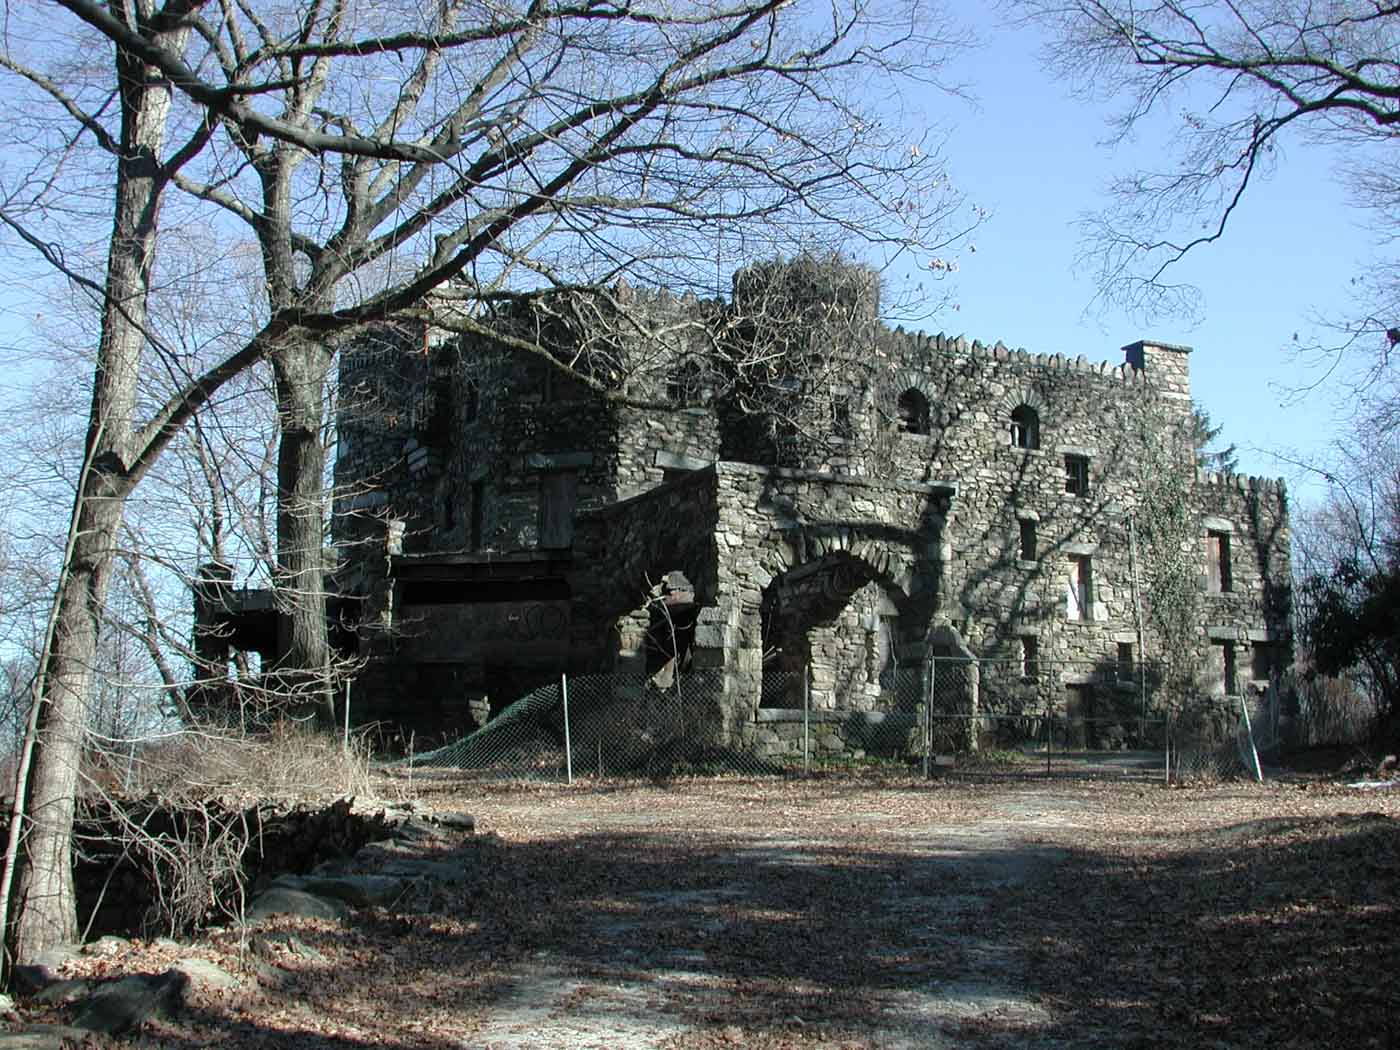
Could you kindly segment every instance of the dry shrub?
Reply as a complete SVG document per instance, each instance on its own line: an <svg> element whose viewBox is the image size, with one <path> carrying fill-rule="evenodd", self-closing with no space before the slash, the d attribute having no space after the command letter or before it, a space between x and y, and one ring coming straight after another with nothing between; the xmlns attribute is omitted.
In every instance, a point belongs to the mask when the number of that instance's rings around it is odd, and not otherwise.
<svg viewBox="0 0 1400 1050"><path fill-rule="evenodd" d="M229 735L205 732L189 732L142 745L135 753L124 794L151 795L173 799L258 800L271 803L321 802L343 797L363 797L371 792L369 751L360 740L352 738L347 748L340 737L294 723L284 723L258 735Z"/></svg>
<svg viewBox="0 0 1400 1050"><path fill-rule="evenodd" d="M1298 699L1296 713L1291 723L1290 742L1297 747L1360 745L1370 742L1375 735L1382 713L1382 706L1373 693L1351 678L1319 675L1299 675L1296 686Z"/></svg>

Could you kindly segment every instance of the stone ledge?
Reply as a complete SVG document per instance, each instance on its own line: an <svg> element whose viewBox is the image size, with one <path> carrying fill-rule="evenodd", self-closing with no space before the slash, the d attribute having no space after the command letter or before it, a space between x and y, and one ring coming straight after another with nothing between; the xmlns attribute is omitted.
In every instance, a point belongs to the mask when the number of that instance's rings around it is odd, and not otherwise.
<svg viewBox="0 0 1400 1050"><path fill-rule="evenodd" d="M881 711L865 712L849 710L813 710L807 713L807 722L815 724L863 724L867 726L898 725L905 723L912 726L915 722L916 716L911 712L887 712ZM804 711L799 708L758 708L753 721L760 723L801 723L804 719Z"/></svg>
<svg viewBox="0 0 1400 1050"><path fill-rule="evenodd" d="M839 475L791 468L765 467L731 461L718 461L713 465L717 474L744 475L755 477L775 477L788 479L846 486L917 493L945 493L956 496L958 489L958 482L945 481L922 483L894 480L887 480L849 475Z"/></svg>

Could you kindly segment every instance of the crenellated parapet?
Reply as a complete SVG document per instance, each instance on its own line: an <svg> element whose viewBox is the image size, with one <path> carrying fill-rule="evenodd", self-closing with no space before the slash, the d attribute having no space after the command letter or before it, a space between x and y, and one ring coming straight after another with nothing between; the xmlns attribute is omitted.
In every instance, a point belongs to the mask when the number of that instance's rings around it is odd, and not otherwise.
<svg viewBox="0 0 1400 1050"><path fill-rule="evenodd" d="M1247 475L1237 473L1204 471L1198 469L1196 473L1196 481L1198 485L1235 490L1242 493L1250 493L1260 495L1274 495L1281 499L1286 498L1286 479Z"/></svg>
<svg viewBox="0 0 1400 1050"><path fill-rule="evenodd" d="M994 366L1001 364L1050 373L1061 373L1089 377L1100 377L1109 383L1131 386L1141 385L1148 381L1148 370L1128 359L1116 365L1106 361L1092 362L1082 354L1078 355L1031 353L1023 348L1011 349L1000 341L989 345L975 339L970 340L964 335L950 336L942 332L935 334L907 331L901 325L889 332L887 343L889 355L902 357L912 362L932 362L936 358L962 358Z"/></svg>

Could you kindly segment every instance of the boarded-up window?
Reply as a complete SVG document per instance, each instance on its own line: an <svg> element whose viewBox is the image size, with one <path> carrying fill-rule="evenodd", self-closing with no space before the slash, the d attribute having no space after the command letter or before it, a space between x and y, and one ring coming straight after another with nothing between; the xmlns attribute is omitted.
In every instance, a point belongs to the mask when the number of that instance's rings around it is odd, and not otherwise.
<svg viewBox="0 0 1400 1050"><path fill-rule="evenodd" d="M1066 618L1072 621L1086 621L1091 619L1092 587L1092 568L1091 557L1087 555L1071 555L1069 559L1066 592Z"/></svg>
<svg viewBox="0 0 1400 1050"><path fill-rule="evenodd" d="M1229 534L1225 532L1210 531L1207 537L1207 565L1209 580L1209 590L1213 593L1227 593L1233 591Z"/></svg>
<svg viewBox="0 0 1400 1050"><path fill-rule="evenodd" d="M577 496L577 472L568 471L543 474L540 485L539 547L549 549L569 548L572 544L573 518Z"/></svg>

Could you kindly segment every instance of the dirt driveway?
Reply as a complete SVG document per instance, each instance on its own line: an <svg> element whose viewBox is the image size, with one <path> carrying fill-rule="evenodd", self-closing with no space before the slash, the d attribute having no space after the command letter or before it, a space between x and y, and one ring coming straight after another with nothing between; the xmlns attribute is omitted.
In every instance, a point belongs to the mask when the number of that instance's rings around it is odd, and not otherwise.
<svg viewBox="0 0 1400 1050"><path fill-rule="evenodd" d="M443 782L419 786L423 804L470 809L479 819L476 839L442 846L443 869L466 873L396 912L362 912L349 928L303 921L294 931L313 951L292 986L268 990L257 1003L213 1007L195 1025L146 1034L147 1045L488 1048L1108 1046L1329 1046L1387 1046L1400 1013L1388 974L1395 973L1394 929L1397 903L1396 800L1392 795L1279 785L1171 790L1121 779L1006 782L718 781L655 785L480 789Z"/></svg>

